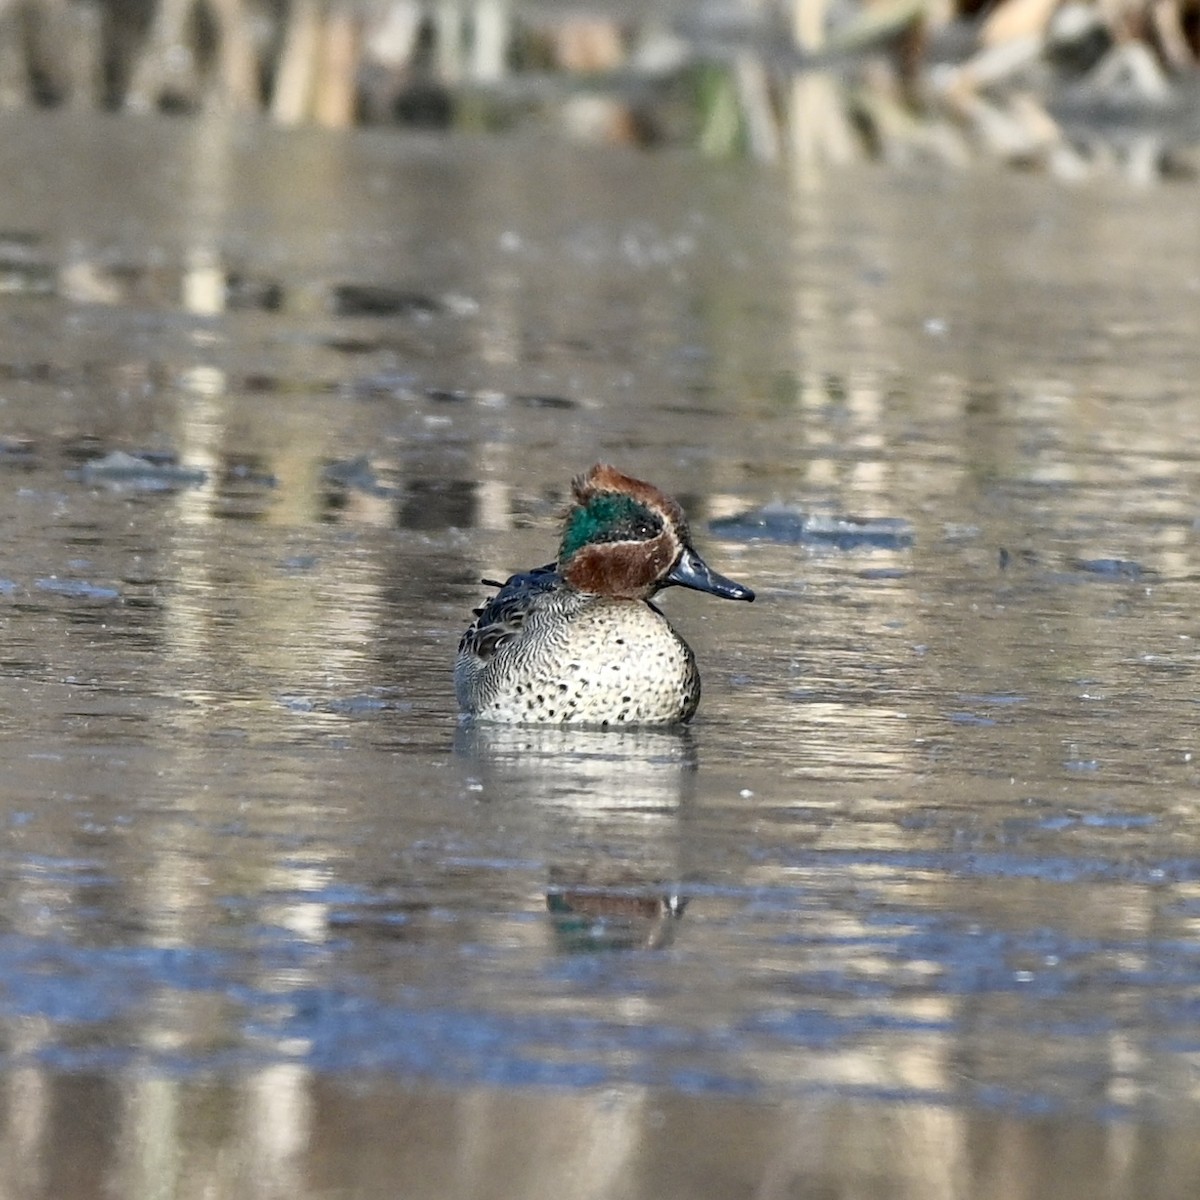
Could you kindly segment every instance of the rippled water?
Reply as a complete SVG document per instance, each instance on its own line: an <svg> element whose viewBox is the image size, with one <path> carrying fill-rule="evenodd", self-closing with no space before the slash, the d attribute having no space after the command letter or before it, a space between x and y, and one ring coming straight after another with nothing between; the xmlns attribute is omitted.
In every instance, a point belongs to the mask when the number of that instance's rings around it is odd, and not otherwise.
<svg viewBox="0 0 1200 1200"><path fill-rule="evenodd" d="M790 178L679 158L555 149L545 144L318 136L199 124L20 117L5 120L0 201L1 712L8 737L0 786L0 1136L15 1195L278 1195L410 1196L1194 1196L1200 1186L1200 858L1196 622L1200 235L1192 190L1071 190L1006 176ZM472 728L456 722L449 666L485 577L547 561L569 477L602 457L679 495L709 563L759 592L753 607L670 593L663 602L699 654L706 694L689 730L613 733ZM850 517L894 521L881 544L821 535Z"/></svg>

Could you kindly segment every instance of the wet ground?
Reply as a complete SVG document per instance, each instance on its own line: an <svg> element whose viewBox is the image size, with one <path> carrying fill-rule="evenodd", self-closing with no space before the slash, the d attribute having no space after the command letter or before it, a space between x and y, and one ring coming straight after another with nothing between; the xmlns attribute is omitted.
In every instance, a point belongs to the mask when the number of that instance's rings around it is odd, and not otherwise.
<svg viewBox="0 0 1200 1200"><path fill-rule="evenodd" d="M497 142L279 133L216 124L7 117L0 142L1 712L6 733L0 802L0 1146L11 1196L432 1197L1195 1197L1200 1184L1200 715L1197 705L1200 235L1194 190L1078 189L1001 175L792 177L694 160ZM602 457L679 495L709 563L759 591L753 607L681 593L663 601L700 658L706 695L688 731L615 733L474 729L457 724L450 673L456 641L489 578L548 560L568 477Z"/></svg>

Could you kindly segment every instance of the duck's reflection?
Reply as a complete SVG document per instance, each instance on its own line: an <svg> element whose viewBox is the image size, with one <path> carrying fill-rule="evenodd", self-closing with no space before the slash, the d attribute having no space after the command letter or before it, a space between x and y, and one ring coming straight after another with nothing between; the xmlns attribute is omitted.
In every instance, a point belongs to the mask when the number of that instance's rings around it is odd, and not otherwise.
<svg viewBox="0 0 1200 1200"><path fill-rule="evenodd" d="M484 799L514 805L530 813L549 869L545 894L557 951L568 952L663 947L671 943L688 901L680 891L680 823L693 792L697 770L696 746L687 728L614 730L550 726L515 726L466 722L459 727L454 750Z"/></svg>
<svg viewBox="0 0 1200 1200"><path fill-rule="evenodd" d="M670 945L688 899L675 890L662 890L657 886L648 889L643 880L613 881L609 884L587 883L568 877L558 867L552 867L546 895L547 910L551 914L557 948L564 953L619 949L657 949Z"/></svg>
<svg viewBox="0 0 1200 1200"><path fill-rule="evenodd" d="M605 810L675 812L685 802L697 767L696 746L689 727L603 728L562 725L511 725L464 720L456 731L455 752L461 760L477 769L478 776L492 794L598 812Z"/></svg>

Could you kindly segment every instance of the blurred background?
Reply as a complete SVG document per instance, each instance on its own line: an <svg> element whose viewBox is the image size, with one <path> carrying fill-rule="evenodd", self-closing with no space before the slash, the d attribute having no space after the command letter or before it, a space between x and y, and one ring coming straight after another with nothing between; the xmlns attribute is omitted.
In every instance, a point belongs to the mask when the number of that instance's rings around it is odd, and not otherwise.
<svg viewBox="0 0 1200 1200"><path fill-rule="evenodd" d="M0 12L0 106L38 105L143 112L262 114L278 124L365 125L496 131L535 124L580 140L698 148L708 155L833 161L928 159L958 166L979 155L1072 178L1116 167L1138 178L1196 174L1200 123L1197 112L1200 9L1192 0L995 0L662 0L655 4L533 0L7 0Z"/></svg>

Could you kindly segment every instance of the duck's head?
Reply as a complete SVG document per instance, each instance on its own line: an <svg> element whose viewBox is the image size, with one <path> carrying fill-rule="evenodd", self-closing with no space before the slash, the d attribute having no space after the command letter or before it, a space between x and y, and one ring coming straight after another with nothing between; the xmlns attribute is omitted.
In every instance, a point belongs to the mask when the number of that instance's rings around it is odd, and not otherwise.
<svg viewBox="0 0 1200 1200"><path fill-rule="evenodd" d="M753 601L754 591L711 570L693 548L685 515L677 502L650 484L627 476L608 464L598 464L572 481L573 502L567 513L558 558L558 570L567 583L581 592L627 599L648 599L665 586L680 585L729 599Z"/></svg>

